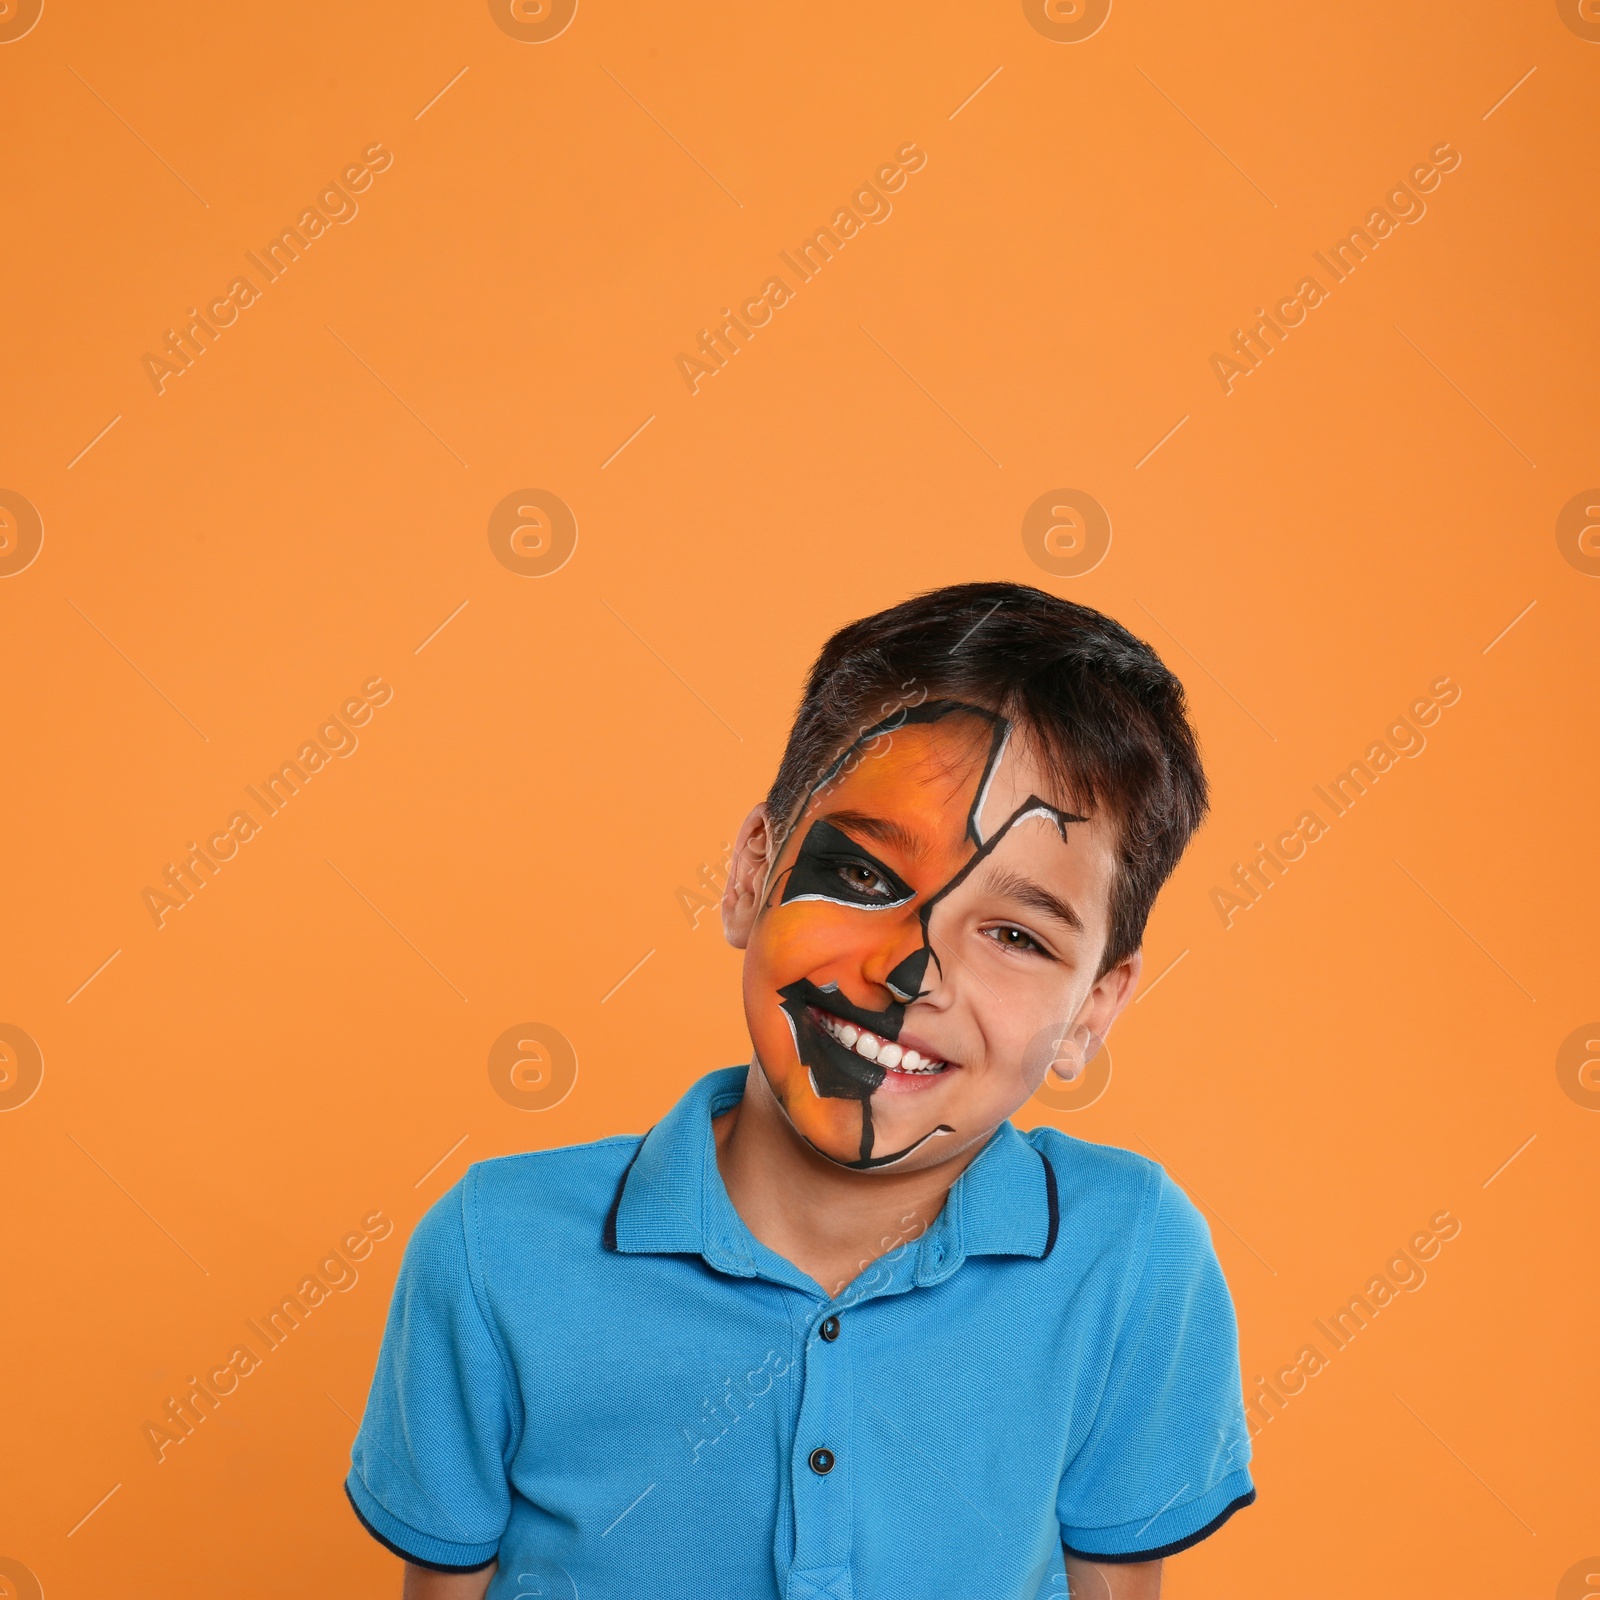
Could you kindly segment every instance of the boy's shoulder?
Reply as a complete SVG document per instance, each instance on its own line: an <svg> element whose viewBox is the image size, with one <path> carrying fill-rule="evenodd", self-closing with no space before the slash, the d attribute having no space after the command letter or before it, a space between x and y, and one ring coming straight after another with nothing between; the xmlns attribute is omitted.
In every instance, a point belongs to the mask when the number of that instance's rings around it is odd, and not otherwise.
<svg viewBox="0 0 1600 1600"><path fill-rule="evenodd" d="M1194 1203L1159 1162L1131 1150L1078 1138L1046 1124L1024 1131L1022 1136L1049 1161L1062 1216L1074 1215L1081 1227L1113 1232L1126 1242L1133 1242L1129 1229L1146 1234L1155 1230L1210 1248L1209 1229Z"/></svg>
<svg viewBox="0 0 1600 1600"><path fill-rule="evenodd" d="M616 1134L588 1142L515 1152L473 1163L471 1169L482 1175L494 1174L506 1178L529 1175L536 1169L554 1164L577 1162L599 1165L616 1164L615 1152L621 1151L623 1162L639 1147L645 1136L641 1134Z"/></svg>
<svg viewBox="0 0 1600 1600"><path fill-rule="evenodd" d="M617 1196L622 1180L643 1141L643 1134L613 1136L586 1143L516 1153L472 1163L457 1186L431 1209L456 1213L467 1232L480 1242L494 1240L527 1242L554 1234L571 1238L573 1227L583 1231L592 1223L596 1243Z"/></svg>
<svg viewBox="0 0 1600 1600"><path fill-rule="evenodd" d="M616 1135L585 1143L518 1152L473 1163L464 1178L478 1207L500 1210L540 1204L560 1196L587 1196L591 1191L604 1193L608 1208L620 1181L643 1141L643 1134Z"/></svg>
<svg viewBox="0 0 1600 1600"><path fill-rule="evenodd" d="M1158 1162L1129 1149L1075 1137L1053 1126L1041 1124L1030 1129L1020 1130L1024 1139L1049 1160L1058 1185L1120 1193L1136 1198L1165 1178L1165 1172Z"/></svg>

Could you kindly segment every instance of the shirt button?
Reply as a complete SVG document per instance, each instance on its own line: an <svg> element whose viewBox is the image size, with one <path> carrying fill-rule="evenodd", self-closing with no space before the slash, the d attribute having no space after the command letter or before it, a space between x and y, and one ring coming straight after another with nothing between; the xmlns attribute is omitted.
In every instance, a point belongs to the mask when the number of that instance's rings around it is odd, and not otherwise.
<svg viewBox="0 0 1600 1600"><path fill-rule="evenodd" d="M812 1451L808 1459L810 1467L818 1476L824 1476L831 1472L835 1464L835 1458L834 1453L825 1448L819 1448Z"/></svg>
<svg viewBox="0 0 1600 1600"><path fill-rule="evenodd" d="M825 1341L831 1342L839 1338L840 1328L839 1318L835 1315L830 1315L821 1324L818 1331Z"/></svg>

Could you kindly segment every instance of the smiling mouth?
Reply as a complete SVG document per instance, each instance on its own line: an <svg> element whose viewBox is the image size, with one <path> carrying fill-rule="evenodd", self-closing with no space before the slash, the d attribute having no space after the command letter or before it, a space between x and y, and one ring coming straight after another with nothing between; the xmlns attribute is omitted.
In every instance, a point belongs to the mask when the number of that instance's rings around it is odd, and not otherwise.
<svg viewBox="0 0 1600 1600"><path fill-rule="evenodd" d="M886 1154L875 1154L872 1101L876 1091L893 1081L895 1097L927 1086L957 1063L934 1059L918 1051L907 1051L905 1046L886 1035L899 1032L905 1008L900 1002L879 1013L854 1006L833 984L823 988L804 978L779 990L782 1009L790 1025L798 1058L807 1073L811 1092L820 1099L853 1100L860 1104L861 1128L858 1159L848 1162L807 1140L830 1160L859 1171L891 1166L914 1153L931 1138L954 1131L942 1122L902 1149ZM884 1032L864 1025L870 1018Z"/></svg>
<svg viewBox="0 0 1600 1600"><path fill-rule="evenodd" d="M839 1044L865 1060L874 1063L887 1072L903 1076L926 1077L945 1072L952 1064L946 1061L926 1056L915 1050L905 1049L898 1043L831 1014L815 1006L810 1006L810 1015L820 1029Z"/></svg>

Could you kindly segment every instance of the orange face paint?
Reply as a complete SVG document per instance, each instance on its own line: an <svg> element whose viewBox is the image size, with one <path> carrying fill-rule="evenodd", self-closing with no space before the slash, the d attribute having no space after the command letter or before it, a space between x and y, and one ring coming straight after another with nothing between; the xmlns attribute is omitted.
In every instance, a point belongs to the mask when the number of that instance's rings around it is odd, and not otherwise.
<svg viewBox="0 0 1600 1600"><path fill-rule="evenodd" d="M931 1140L957 1131L961 1064L929 1055L905 1029L906 1014L943 970L937 909L1024 819L1045 819L1065 838L1067 824L1086 820L1029 795L1004 818L987 817L985 805L1012 731L1006 720L982 708L942 700L903 710L862 735L807 795L774 863L745 961L746 1007L758 1061L793 1126L818 1151L843 1165L867 1171L901 1162Z"/></svg>

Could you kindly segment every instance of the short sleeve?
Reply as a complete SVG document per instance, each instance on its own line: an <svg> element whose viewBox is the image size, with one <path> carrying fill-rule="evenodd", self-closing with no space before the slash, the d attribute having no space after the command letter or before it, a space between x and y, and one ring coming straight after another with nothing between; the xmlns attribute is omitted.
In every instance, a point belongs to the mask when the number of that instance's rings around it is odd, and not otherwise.
<svg viewBox="0 0 1600 1600"><path fill-rule="evenodd" d="M1069 1462L1059 1490L1058 1511L1064 1545L1070 1554L1113 1563L1159 1559L1200 1541L1256 1496L1247 1469L1251 1452L1242 1399L1234 1308L1204 1220L1180 1189L1157 1168L1144 1258L1118 1326L1109 1373L1088 1436Z"/></svg>
<svg viewBox="0 0 1600 1600"><path fill-rule="evenodd" d="M346 1492L366 1529L394 1553L420 1565L446 1571L475 1571L495 1558L510 1512L507 1466L521 1422L507 1368L480 1306L466 1238L472 1173L468 1176L424 1214L407 1247L393 1297L368 1404L353 1450Z"/></svg>

